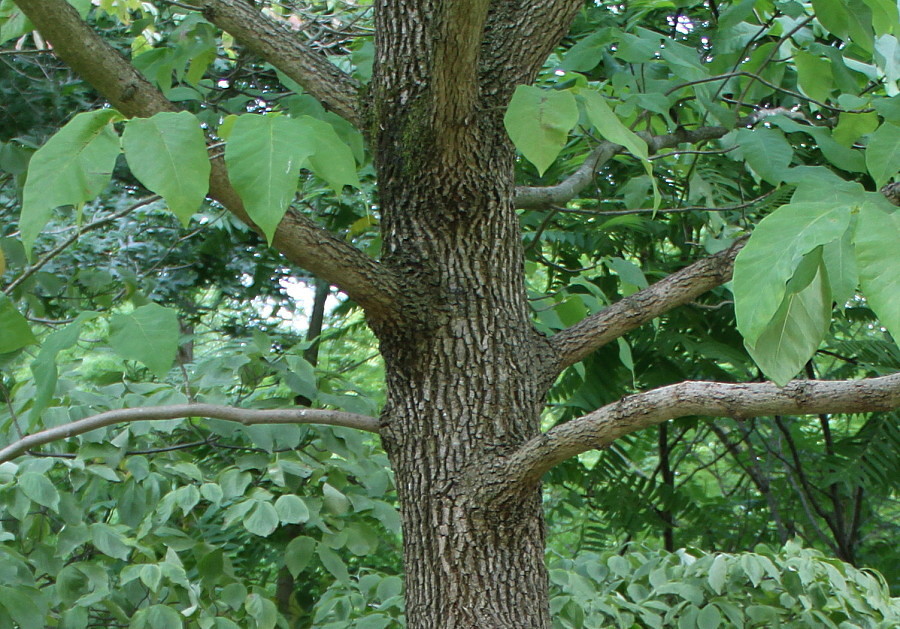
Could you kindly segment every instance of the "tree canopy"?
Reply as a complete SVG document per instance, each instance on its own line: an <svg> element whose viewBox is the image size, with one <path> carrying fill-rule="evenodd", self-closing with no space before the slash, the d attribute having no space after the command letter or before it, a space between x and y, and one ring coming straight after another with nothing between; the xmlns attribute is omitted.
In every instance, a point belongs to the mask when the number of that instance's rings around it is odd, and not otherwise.
<svg viewBox="0 0 900 629"><path fill-rule="evenodd" d="M562 0L195 2L1 0L0 16L0 627L176 627L424 627L445 609L447 626L661 627L892 626L898 622L897 480L900 476L900 179L900 20L893 0L581 2Z"/></svg>

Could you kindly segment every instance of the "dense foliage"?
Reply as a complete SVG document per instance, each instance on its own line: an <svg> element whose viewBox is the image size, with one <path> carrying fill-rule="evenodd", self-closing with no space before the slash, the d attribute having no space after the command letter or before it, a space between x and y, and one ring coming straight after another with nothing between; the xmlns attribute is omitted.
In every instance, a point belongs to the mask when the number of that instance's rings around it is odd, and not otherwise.
<svg viewBox="0 0 900 629"><path fill-rule="evenodd" d="M637 391L687 380L786 382L797 375L836 380L882 375L900 370L899 214L879 190L896 178L900 157L900 23L892 0L646 2L588 2L534 85L518 88L506 114L507 131L522 156L517 173L530 298L537 328L554 333L680 269L698 250L716 254L752 230L731 283L644 326L566 370L552 388L544 421L549 428ZM12 0L0 4L0 373L0 447L31 433L114 409L195 402L269 409L301 404L375 415L383 402L377 345L354 302L331 295L323 330L310 322L328 294L266 246L289 207L315 219L374 257L380 252L378 189L363 134L185 4L113 1L71 3L183 111L127 121L58 61ZM377 438L345 428L286 424L246 426L200 417L113 425L43 446L0 466L0 627L392 627L402 620L400 528L392 477ZM689 418L627 436L608 449L566 461L545 478L554 613L559 627L599 626L607 621L621 627L888 627L897 625L900 554L896 479L900 478L900 424L896 413L731 419ZM368 1L267 4L265 10L365 84L371 78L373 45ZM210 155L222 159L262 237L205 198ZM545 191L581 168L588 174L572 200Z"/></svg>

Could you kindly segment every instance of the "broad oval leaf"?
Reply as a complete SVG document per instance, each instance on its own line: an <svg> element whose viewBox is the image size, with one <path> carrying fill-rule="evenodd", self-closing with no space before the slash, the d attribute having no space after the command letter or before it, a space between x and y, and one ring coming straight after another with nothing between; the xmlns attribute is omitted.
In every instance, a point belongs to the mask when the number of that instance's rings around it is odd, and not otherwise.
<svg viewBox="0 0 900 629"><path fill-rule="evenodd" d="M504 117L504 124L513 143L526 159L535 165L539 173L543 174L556 158L566 143L569 131L574 127L578 120L578 111L575 99L571 92L546 90L531 86L519 85L515 92Z"/></svg>
<svg viewBox="0 0 900 629"><path fill-rule="evenodd" d="M869 305L896 341L900 345L900 246L900 211L886 212L871 203L865 203L861 208L856 232L855 247L861 287Z"/></svg>
<svg viewBox="0 0 900 629"><path fill-rule="evenodd" d="M179 332L177 315L174 310L155 304L148 304L135 309L132 313L114 315L110 320L110 333L109 342L115 352L123 358L140 361L158 377L163 377L172 365L177 352Z"/></svg>
<svg viewBox="0 0 900 629"><path fill-rule="evenodd" d="M46 626L47 605L44 594L31 588L26 589L0 586L0 609L4 609L18 626L24 628L34 628Z"/></svg>
<svg viewBox="0 0 900 629"><path fill-rule="evenodd" d="M284 557L286 566L294 578L309 564L315 552L317 543L315 539L305 536L299 536L290 541L285 550Z"/></svg>
<svg viewBox="0 0 900 629"><path fill-rule="evenodd" d="M831 242L841 237L848 227L850 219L849 208L826 202L799 202L782 206L761 221L735 260L733 287L737 327L748 345L754 345L781 306L786 292L786 285L804 256L817 247Z"/></svg>
<svg viewBox="0 0 900 629"><path fill-rule="evenodd" d="M255 507L244 517L243 522L245 529L249 532L259 536L266 537L275 531L279 523L279 515L275 508L271 503L264 501L256 501Z"/></svg>
<svg viewBox="0 0 900 629"><path fill-rule="evenodd" d="M275 504L275 508L278 513L281 522L286 523L302 523L309 520L310 514L308 507L302 499L295 495L283 495L276 500Z"/></svg>
<svg viewBox="0 0 900 629"><path fill-rule="evenodd" d="M876 186L881 187L897 174L900 167L900 126L889 123L883 123L869 138L865 153L866 164L869 172L875 180Z"/></svg>
<svg viewBox="0 0 900 629"><path fill-rule="evenodd" d="M741 147L743 156L747 163L760 177L775 185L783 181L793 156L793 149L779 130L768 128L753 129L738 129L736 138Z"/></svg>
<svg viewBox="0 0 900 629"><path fill-rule="evenodd" d="M200 206L208 191L208 181L211 168L207 153L204 136L197 118L189 112L163 112L148 118L134 118L127 123L122 138L124 153L133 174L145 187L163 197L171 211L186 225Z"/></svg>
<svg viewBox="0 0 900 629"><path fill-rule="evenodd" d="M347 185L359 188L360 184L356 168L356 162L351 147L342 140L333 126L326 122L304 115L294 121L299 127L304 138L304 145L311 147L312 153L308 159L309 168L318 176L326 181L336 194L340 194L343 187Z"/></svg>
<svg viewBox="0 0 900 629"><path fill-rule="evenodd" d="M78 114L35 153L30 162L24 190L20 226L22 242L30 259L34 240L49 220L54 209L64 205L80 206L100 193L110 181L116 159L120 151L119 140L110 123L121 115L111 108Z"/></svg>
<svg viewBox="0 0 900 629"><path fill-rule="evenodd" d="M299 170L315 150L302 126L285 116L244 114L238 117L231 129L225 152L225 159L231 182L244 204L248 215L260 227L270 245L276 230L295 194L298 184Z"/></svg>
<svg viewBox="0 0 900 629"><path fill-rule="evenodd" d="M55 511L58 509L60 498L58 491L51 481L45 475L32 472L24 472L18 479L18 486L27 497L36 503Z"/></svg>
<svg viewBox="0 0 900 629"><path fill-rule="evenodd" d="M815 353L831 323L832 299L820 253L814 252L811 257L816 263L816 270L813 279L802 289L788 292L774 317L753 344L746 343L748 351L763 373L779 386L783 386L797 374Z"/></svg>

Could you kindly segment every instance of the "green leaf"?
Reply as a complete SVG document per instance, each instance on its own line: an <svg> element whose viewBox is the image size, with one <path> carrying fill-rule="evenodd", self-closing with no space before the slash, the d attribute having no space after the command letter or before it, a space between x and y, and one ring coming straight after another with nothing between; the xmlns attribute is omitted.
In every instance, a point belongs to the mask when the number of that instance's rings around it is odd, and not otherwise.
<svg viewBox="0 0 900 629"><path fill-rule="evenodd" d="M830 61L803 51L798 50L794 54L795 65L798 76L798 82L802 91L811 98L824 102L828 100L834 88Z"/></svg>
<svg viewBox="0 0 900 629"><path fill-rule="evenodd" d="M37 628L46 626L47 604L44 597L40 592L31 590L17 589L10 587L0 586L0 608L3 608L20 628L25 629Z"/></svg>
<svg viewBox="0 0 900 629"><path fill-rule="evenodd" d="M179 336L179 325L177 315L174 310L152 303L137 308L130 313L113 315L110 320L110 333L109 342L115 352L123 358L140 361L156 375L161 378L167 373L174 361L177 351Z"/></svg>
<svg viewBox="0 0 900 629"><path fill-rule="evenodd" d="M855 240L856 259L858 264L861 287L869 305L894 338L895 342L900 343L900 246L900 212L887 213L870 203L864 203L860 211Z"/></svg>
<svg viewBox="0 0 900 629"><path fill-rule="evenodd" d="M95 547L103 553L111 557L120 559L127 560L130 553L130 548L124 541L123 537L114 527L101 523L95 523L91 525L92 540Z"/></svg>
<svg viewBox="0 0 900 629"><path fill-rule="evenodd" d="M4 295L0 294L0 354L15 351L25 346L36 342L27 320L18 312L9 298Z"/></svg>
<svg viewBox="0 0 900 629"><path fill-rule="evenodd" d="M305 146L310 146L313 152L309 155L308 164L312 171L327 182L338 196L345 185L360 187L353 150L340 138L332 125L325 122L306 115L299 118L294 123L298 125Z"/></svg>
<svg viewBox="0 0 900 629"><path fill-rule="evenodd" d="M274 505L281 522L286 523L303 523L309 520L310 516L310 512L304 501L299 497L295 495L283 495L276 500Z"/></svg>
<svg viewBox="0 0 900 629"><path fill-rule="evenodd" d="M727 565L724 556L720 554L715 557L709 570L708 578L708 582L713 591L718 595L722 594L726 578L727 570Z"/></svg>
<svg viewBox="0 0 900 629"><path fill-rule="evenodd" d="M566 70L578 72L587 72L595 68L603 59L603 54L612 38L613 29L604 28L583 38L566 52L560 67Z"/></svg>
<svg viewBox="0 0 900 629"><path fill-rule="evenodd" d="M3 0L0 4L0 45L11 39L18 38L34 30L34 26L21 9L15 4L14 0Z"/></svg>
<svg viewBox="0 0 900 629"><path fill-rule="evenodd" d="M99 194L109 182L116 159L120 151L119 141L111 123L120 117L119 113L110 108L78 114L52 137L35 153L30 162L24 190L20 226L22 242L30 259L35 239L49 220L54 209L64 205L71 205L79 207Z"/></svg>
<svg viewBox="0 0 900 629"><path fill-rule="evenodd" d="M717 629L721 624L723 620L722 616L718 609L714 604L710 603L705 606L700 612L697 617L697 629Z"/></svg>
<svg viewBox="0 0 900 629"><path fill-rule="evenodd" d="M145 627L152 629L179 629L183 627L183 617L179 614L177 610L167 606L157 604L147 608L145 618Z"/></svg>
<svg viewBox="0 0 900 629"><path fill-rule="evenodd" d="M159 566L155 564L147 564L142 566L139 574L141 582L151 591L155 593L158 591L162 577L162 572Z"/></svg>
<svg viewBox="0 0 900 629"><path fill-rule="evenodd" d="M773 318L757 339L754 344L746 343L748 352L766 376L778 385L783 386L795 376L815 353L830 326L832 303L831 295L820 254L817 250L807 258L816 264L816 271L811 283L798 290L790 290ZM801 285L803 280L798 277Z"/></svg>
<svg viewBox="0 0 900 629"><path fill-rule="evenodd" d="M889 123L883 123L869 138L865 153L866 164L870 173L875 181L877 187L881 187L897 174L900 167L900 126Z"/></svg>
<svg viewBox="0 0 900 629"><path fill-rule="evenodd" d="M869 134L878 127L878 117L874 112L860 113L855 113L841 112L839 115L839 121L832 134L835 141L844 146L850 148L861 136Z"/></svg>
<svg viewBox="0 0 900 629"><path fill-rule="evenodd" d="M733 288L738 329L748 345L754 345L782 305L786 290L786 284L805 255L817 247L831 242L841 237L849 225L850 213L849 208L830 202L799 202L782 206L760 222L735 261Z"/></svg>
<svg viewBox="0 0 900 629"><path fill-rule="evenodd" d="M855 248L853 242L853 228L847 230L841 238L826 244L823 248L823 257L830 285L833 300L842 311L844 306L854 295L859 282L859 276L856 261Z"/></svg>
<svg viewBox="0 0 900 629"><path fill-rule="evenodd" d="M276 230L297 190L299 170L314 151L302 126L285 116L244 114L238 117L231 129L225 152L225 159L231 182L244 203L248 215L260 227L270 245Z"/></svg>
<svg viewBox="0 0 900 629"><path fill-rule="evenodd" d="M350 584L350 579L346 564L343 561L335 552L323 544L318 542L316 551L324 567L336 578L342 583L346 585Z"/></svg>
<svg viewBox="0 0 900 629"><path fill-rule="evenodd" d="M653 174L652 164L649 160L649 150L646 142L632 131L626 127L608 105L605 98L601 93L591 90L583 90L578 93L589 121L604 138L622 146L642 161L645 170L650 178L654 193L654 207L658 207L661 199Z"/></svg>
<svg viewBox="0 0 900 629"><path fill-rule="evenodd" d="M260 596L259 594L253 593L248 596L244 606L247 612L256 622L256 629L274 629L278 618L277 609L273 602Z"/></svg>
<svg viewBox="0 0 900 629"><path fill-rule="evenodd" d="M554 161L566 143L569 131L574 127L578 120L578 111L574 96L568 91L557 91L545 90L532 86L521 85L517 87L504 117L504 124L513 143L526 159L535 165L539 173L543 174Z"/></svg>
<svg viewBox="0 0 900 629"><path fill-rule="evenodd" d="M45 475L32 472L26 472L18 477L18 486L27 497L38 504L48 508L54 511L58 510L60 497L58 491L50 480Z"/></svg>
<svg viewBox="0 0 900 629"><path fill-rule="evenodd" d="M211 168L207 153L204 136L197 118L189 112L163 112L148 118L129 119L122 137L124 153L133 174L145 187L163 197L171 211L187 226L191 217L200 206L208 191L208 181Z"/></svg>
<svg viewBox="0 0 900 629"><path fill-rule="evenodd" d="M277 528L279 523L279 515L275 508L271 503L261 500L257 500L253 509L244 517L243 522L244 528L249 532L262 537L266 537L273 533Z"/></svg>
<svg viewBox="0 0 900 629"><path fill-rule="evenodd" d="M35 392L32 408L30 413L32 420L39 418L42 411L47 407L55 392L58 375L56 361L58 353L73 346L78 340L84 322L96 317L98 313L84 312L78 315L75 321L64 328L53 333L45 340L36 358L32 361L30 368L34 376Z"/></svg>
<svg viewBox="0 0 900 629"><path fill-rule="evenodd" d="M284 556L286 566L293 577L296 578L310 562L315 551L317 542L312 538L303 536L293 538L286 547Z"/></svg>
<svg viewBox="0 0 900 629"><path fill-rule="evenodd" d="M737 140L741 148L743 156L749 166L762 178L775 185L784 181L784 176L792 160L793 150L781 132L775 129L767 128L753 129L739 129L736 134Z"/></svg>
<svg viewBox="0 0 900 629"><path fill-rule="evenodd" d="M330 513L337 515L343 515L350 509L350 502L344 494L328 483L323 483L324 508Z"/></svg>

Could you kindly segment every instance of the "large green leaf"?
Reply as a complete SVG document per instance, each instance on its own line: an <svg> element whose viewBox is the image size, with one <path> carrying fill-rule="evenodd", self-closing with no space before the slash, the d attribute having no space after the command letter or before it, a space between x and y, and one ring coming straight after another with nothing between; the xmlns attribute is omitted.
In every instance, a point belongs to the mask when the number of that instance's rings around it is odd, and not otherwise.
<svg viewBox="0 0 900 629"><path fill-rule="evenodd" d="M805 94L820 101L827 101L834 87L833 83L830 60L819 57L799 50L794 53L794 59L798 76L798 83Z"/></svg>
<svg viewBox="0 0 900 629"><path fill-rule="evenodd" d="M900 245L900 211L888 213L870 203L864 203L860 211L856 232L855 247L861 287L869 305L874 310L882 324L887 328L896 342L900 344Z"/></svg>
<svg viewBox="0 0 900 629"><path fill-rule="evenodd" d="M51 481L45 475L34 472L25 472L18 477L18 486L27 497L33 501L43 506L55 511L58 509L60 498L58 491Z"/></svg>
<svg viewBox="0 0 900 629"><path fill-rule="evenodd" d="M782 206L760 222L735 262L733 287L737 325L747 344L754 345L781 306L786 292L786 285L803 257L818 246L827 244L841 237L848 227L851 215L849 208L828 202L799 202Z"/></svg>
<svg viewBox="0 0 900 629"><path fill-rule="evenodd" d="M25 317L20 314L10 299L0 293L0 354L11 352L36 342L35 338Z"/></svg>
<svg viewBox="0 0 900 629"><path fill-rule="evenodd" d="M243 522L245 529L251 533L264 537L266 537L275 531L279 523L279 515L275 508L271 503L261 500L257 500L253 509L244 517Z"/></svg>
<svg viewBox="0 0 900 629"><path fill-rule="evenodd" d="M744 158L751 168L765 180L776 185L784 180L784 176L790 164L793 154L793 150L781 132L775 129L767 128L753 129L739 129L736 136Z"/></svg>
<svg viewBox="0 0 900 629"><path fill-rule="evenodd" d="M526 159L535 165L539 173L543 174L556 158L566 143L569 131L574 127L578 120L578 109L572 92L544 90L533 86L522 85L517 87L504 117L504 124L513 143Z"/></svg>
<svg viewBox="0 0 900 629"><path fill-rule="evenodd" d="M38 150L31 159L24 189L20 226L22 242L29 257L36 237L49 220L54 209L64 205L80 206L100 193L109 182L116 159L120 151L119 140L110 122L121 116L115 110L104 109L78 114Z"/></svg>
<svg viewBox="0 0 900 629"><path fill-rule="evenodd" d="M781 387L798 373L814 354L828 330L831 319L832 299L820 253L818 249L807 257L815 265L814 276L808 284L802 280L797 283L806 285L795 290L789 290L775 315L753 344L747 343L747 348L751 356L767 377Z"/></svg>
<svg viewBox="0 0 900 629"><path fill-rule="evenodd" d="M47 609L47 604L44 596L41 592L31 588L25 589L0 586L0 609L4 609L18 626L23 629L28 629L48 626L45 624Z"/></svg>
<svg viewBox="0 0 900 629"><path fill-rule="evenodd" d="M308 163L313 172L326 181L338 195L345 185L360 187L356 166L356 162L351 147L341 139L333 126L325 122L306 115L295 120L302 133L304 146L310 146L313 153L309 156Z"/></svg>
<svg viewBox="0 0 900 629"><path fill-rule="evenodd" d="M869 172L875 180L877 186L880 187L889 181L900 169L900 126L889 123L883 123L869 138L865 153L866 162Z"/></svg>
<svg viewBox="0 0 900 629"><path fill-rule="evenodd" d="M277 228L297 190L299 170L314 151L302 126L285 116L244 114L238 117L231 130L225 152L225 159L231 182L244 203L248 215L260 227L270 244Z"/></svg>
<svg viewBox="0 0 900 629"><path fill-rule="evenodd" d="M625 126L607 103L605 98L601 93L591 90L584 90L578 93L589 120L599 133L606 139L622 146L635 156L641 159L643 166L649 177L652 185L654 196L654 206L658 208L661 198L653 173L652 165L649 159L649 150L646 142L639 136Z"/></svg>
<svg viewBox="0 0 900 629"><path fill-rule="evenodd" d="M853 231L851 226L842 237L824 246L823 251L823 258L834 301L841 310L854 295L859 282L859 278L853 241Z"/></svg>
<svg viewBox="0 0 900 629"><path fill-rule="evenodd" d="M194 212L198 209L207 193L210 168L203 132L196 117L188 112L163 112L148 118L134 118L127 123L122 138L124 153L133 174L147 188L163 197L171 210L186 227Z"/></svg>
<svg viewBox="0 0 900 629"><path fill-rule="evenodd" d="M109 342L115 352L123 358L139 361L159 377L163 377L172 365L176 355L180 330L177 315L174 310L155 304L146 304L127 314L118 314L111 317Z"/></svg>
<svg viewBox="0 0 900 629"><path fill-rule="evenodd" d="M305 536L300 536L293 539L287 546L284 553L284 558L286 566L294 578L307 566L313 557L317 542L312 538Z"/></svg>

